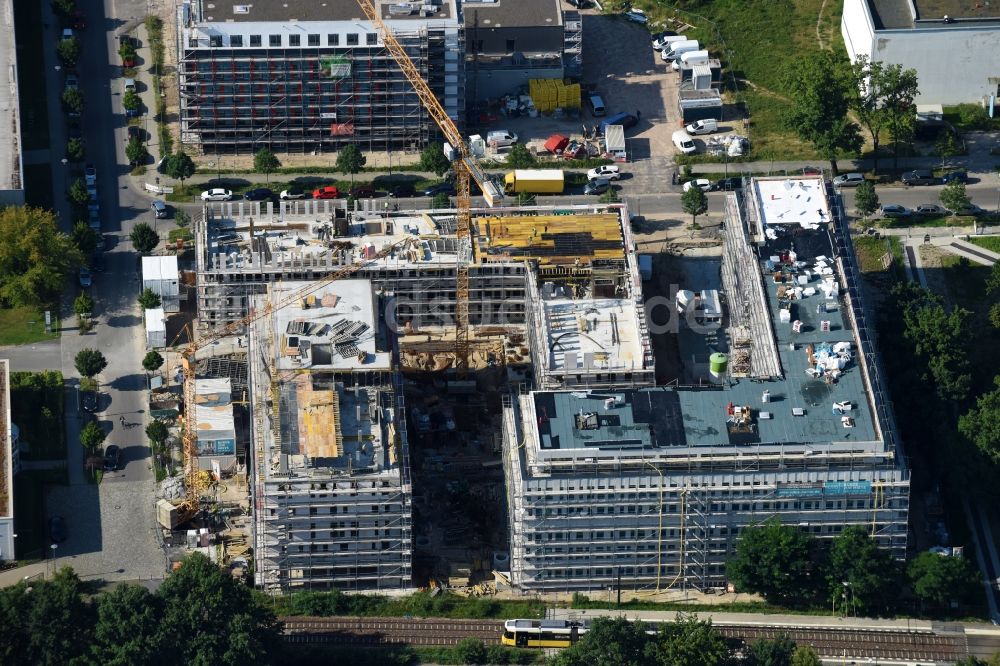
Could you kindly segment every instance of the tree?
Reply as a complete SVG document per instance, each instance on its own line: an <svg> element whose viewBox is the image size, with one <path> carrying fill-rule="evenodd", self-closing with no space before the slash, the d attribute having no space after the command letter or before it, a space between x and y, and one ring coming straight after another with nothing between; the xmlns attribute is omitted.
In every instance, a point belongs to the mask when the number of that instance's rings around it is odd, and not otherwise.
<svg viewBox="0 0 1000 666"><path fill-rule="evenodd" d="M56 46L57 55L63 66L70 68L74 68L77 64L80 52L80 47L79 42L75 36L70 38L60 39Z"/></svg>
<svg viewBox="0 0 1000 666"><path fill-rule="evenodd" d="M159 658L165 638L158 630L163 611L162 601L144 588L136 585L124 584L98 596L95 604L97 617L90 643L90 654L94 662L109 666L152 666L159 663Z"/></svg>
<svg viewBox="0 0 1000 666"><path fill-rule="evenodd" d="M894 172L898 169L898 159L899 145L910 141L915 131L916 117L916 109L914 101L919 92L916 72L913 68L904 70L900 64L883 65L884 81L882 87L884 94L883 102L886 115L886 126L893 141Z"/></svg>
<svg viewBox="0 0 1000 666"><path fill-rule="evenodd" d="M65 89L60 97L65 111L72 113L79 114L83 112L85 104L83 95L81 91L77 89Z"/></svg>
<svg viewBox="0 0 1000 666"><path fill-rule="evenodd" d="M123 61L128 60L135 60L136 56L136 50L131 41L132 40L121 44L118 50L118 54Z"/></svg>
<svg viewBox="0 0 1000 666"><path fill-rule="evenodd" d="M99 450L108 435L100 426L96 421L90 421L80 430L79 440L84 449L89 452L95 452Z"/></svg>
<svg viewBox="0 0 1000 666"><path fill-rule="evenodd" d="M988 318L990 322L994 328L1000 330L1000 303L995 303L990 306L988 314Z"/></svg>
<svg viewBox="0 0 1000 666"><path fill-rule="evenodd" d="M69 17L76 9L76 5L75 0L53 0L52 6L59 15L63 17Z"/></svg>
<svg viewBox="0 0 1000 666"><path fill-rule="evenodd" d="M70 202L76 206L85 207L88 203L90 198L85 181L81 178L77 178L71 185L67 193L67 197Z"/></svg>
<svg viewBox="0 0 1000 666"><path fill-rule="evenodd" d="M163 365L164 361L163 357L157 352L154 350L150 350L144 357L142 362L143 368L149 372L154 372L160 368Z"/></svg>
<svg viewBox="0 0 1000 666"><path fill-rule="evenodd" d="M597 617L582 638L569 648L559 653L551 663L555 666L643 666L649 662L645 653L650 640L645 631L645 625L640 622L633 622L621 617L615 618Z"/></svg>
<svg viewBox="0 0 1000 666"><path fill-rule="evenodd" d="M485 663L493 665L503 665L509 663L510 659L510 654L505 646L497 644L493 644L486 647Z"/></svg>
<svg viewBox="0 0 1000 666"><path fill-rule="evenodd" d="M145 432L150 441L159 447L166 440L169 434L167 427L160 419L154 419L145 427Z"/></svg>
<svg viewBox="0 0 1000 666"><path fill-rule="evenodd" d="M939 195L942 205L954 214L969 207L971 202L966 190L966 185L958 181L954 180L945 185Z"/></svg>
<svg viewBox="0 0 1000 666"><path fill-rule="evenodd" d="M880 203L874 184L867 180L858 185L855 191L854 201L857 212L866 218L875 212L879 209Z"/></svg>
<svg viewBox="0 0 1000 666"><path fill-rule="evenodd" d="M727 576L739 590L760 593L768 600L785 602L802 598L810 595L814 586L811 579L812 567L813 539L794 526L782 525L776 517L764 523L748 527L742 530L737 544L735 556L727 563Z"/></svg>
<svg viewBox="0 0 1000 666"><path fill-rule="evenodd" d="M354 181L354 175L360 171L366 163L366 158L355 145L351 144L341 149L338 153L336 163L337 171L341 173L349 173L351 177L352 186Z"/></svg>
<svg viewBox="0 0 1000 666"><path fill-rule="evenodd" d="M88 293L81 293L74 301L74 310L78 317L83 318L90 317L93 311L94 305L94 300Z"/></svg>
<svg viewBox="0 0 1000 666"><path fill-rule="evenodd" d="M935 144L936 151L942 160L942 169L945 165L947 160L962 154L962 147L959 142L955 132L946 126L939 136Z"/></svg>
<svg viewBox="0 0 1000 666"><path fill-rule="evenodd" d="M38 208L9 206L0 210L0 268L0 303L6 306L37 305L50 302L61 292L65 277L83 263L83 256L69 236L60 232L53 213Z"/></svg>
<svg viewBox="0 0 1000 666"><path fill-rule="evenodd" d="M798 646L793 654L791 664L793 666L822 666L822 661L811 646Z"/></svg>
<svg viewBox="0 0 1000 666"><path fill-rule="evenodd" d="M97 245L98 235L87 223L81 222L77 222L73 227L71 235L72 242L79 250L82 255L88 256L95 251Z"/></svg>
<svg viewBox="0 0 1000 666"><path fill-rule="evenodd" d="M442 208L448 208L450 205L450 199L448 195L444 193L439 193L434 195L431 201L431 209Z"/></svg>
<svg viewBox="0 0 1000 666"><path fill-rule="evenodd" d="M853 92L849 64L843 56L833 51L822 51L817 57L797 59L787 75L787 86L794 104L785 118L785 123L799 138L811 144L825 159L829 160L834 174L838 173L836 159L841 153L858 154L863 143L858 125L849 119L848 112Z"/></svg>
<svg viewBox="0 0 1000 666"><path fill-rule="evenodd" d="M536 156L532 154L524 144L518 143L514 143L511 147L507 155L506 162L507 166L512 169L530 169L537 167L537 160Z"/></svg>
<svg viewBox="0 0 1000 666"><path fill-rule="evenodd" d="M184 211L180 209L177 209L174 214L174 220L177 226L183 228L189 226L191 220L189 214Z"/></svg>
<svg viewBox="0 0 1000 666"><path fill-rule="evenodd" d="M138 298L138 303L144 310L157 308L161 306L162 301L160 296L150 288L145 288L140 294Z"/></svg>
<svg viewBox="0 0 1000 666"><path fill-rule="evenodd" d="M143 141L135 137L131 137L126 145L125 150L126 156L130 163L136 165L144 163L146 161L148 154L146 146Z"/></svg>
<svg viewBox="0 0 1000 666"><path fill-rule="evenodd" d="M748 666L792 666L793 655L796 649L796 643L783 634L771 639L759 638L752 642L749 648Z"/></svg>
<svg viewBox="0 0 1000 666"><path fill-rule="evenodd" d="M697 216L706 213L708 206L708 201L707 196L701 188L693 186L683 193L681 199L682 209L688 214L692 215L692 225L695 225Z"/></svg>
<svg viewBox="0 0 1000 666"><path fill-rule="evenodd" d="M66 155L68 160L75 162L81 162L85 157L85 146L83 140L78 138L70 138L67 142Z"/></svg>
<svg viewBox="0 0 1000 666"><path fill-rule="evenodd" d="M971 368L964 342L968 339L968 321L971 313L967 310L957 307L947 310L939 297L924 289L918 289L912 292L893 291L893 295L903 299L898 303L903 316L905 338L913 344L915 354L925 361L928 372L926 377L933 380L938 395L945 401L962 401L967 397L971 384Z"/></svg>
<svg viewBox="0 0 1000 666"><path fill-rule="evenodd" d="M249 588L238 582L199 552L186 557L180 567L163 582L156 594L165 604L160 634L171 639L164 641L160 663L169 666L191 664L216 664L220 666L235 666L250 663L269 663L281 646L277 622L270 608L257 603Z"/></svg>
<svg viewBox="0 0 1000 666"><path fill-rule="evenodd" d="M270 149L265 147L257 151L254 155L254 171L258 173L262 173L266 174L269 183L269 174L280 168L281 163L278 157Z"/></svg>
<svg viewBox="0 0 1000 666"><path fill-rule="evenodd" d="M107 360L101 352L92 348L86 348L79 351L76 355L74 361L75 368L82 377L91 378L103 371L107 366Z"/></svg>
<svg viewBox="0 0 1000 666"><path fill-rule="evenodd" d="M183 150L179 150L171 155L166 161L164 169L165 173L170 177L176 179L181 180L182 184L184 180L191 177L196 171L196 167L192 159Z"/></svg>
<svg viewBox="0 0 1000 666"><path fill-rule="evenodd" d="M922 601L938 607L947 607L951 601L964 603L974 598L980 589L978 572L971 562L961 557L947 556L925 551L909 562L907 574L913 586L914 591Z"/></svg>
<svg viewBox="0 0 1000 666"><path fill-rule="evenodd" d="M482 664L486 663L487 652L484 644L481 640L469 637L460 640L455 649L457 655L463 664L472 665Z"/></svg>
<svg viewBox="0 0 1000 666"><path fill-rule="evenodd" d="M985 290L987 295L992 295L1000 290L1000 262L996 262L991 268L989 276L987 276L985 283Z"/></svg>
<svg viewBox="0 0 1000 666"><path fill-rule="evenodd" d="M861 526L848 527L830 543L826 575L828 598L831 602L845 604L845 614L860 615L870 614L879 610L888 610L897 596L896 592L899 588L899 565L886 550L879 549L874 539L869 536Z"/></svg>
<svg viewBox="0 0 1000 666"><path fill-rule="evenodd" d="M618 203L620 199L618 192L614 187L609 187L599 198L599 203L605 203L609 204L614 203Z"/></svg>
<svg viewBox="0 0 1000 666"><path fill-rule="evenodd" d="M0 591L0 662L7 664L42 664L46 665L79 663L87 643L80 638L86 636L91 622L91 610L82 600L80 580L71 569L65 567L56 573L51 581L33 580L29 583L23 582Z"/></svg>
<svg viewBox="0 0 1000 666"><path fill-rule="evenodd" d="M141 97L133 90L127 90L123 96L122 101L123 107L129 111L136 111L140 109L142 105Z"/></svg>
<svg viewBox="0 0 1000 666"><path fill-rule="evenodd" d="M696 615L680 614L675 622L664 625L650 651L654 657L655 663L661 666L714 666L727 663L729 652L725 639L712 625L711 620L699 621Z"/></svg>
<svg viewBox="0 0 1000 666"><path fill-rule="evenodd" d="M147 254L153 250L158 244L160 239L156 231L147 223L142 222L135 225L129 236L136 251L142 254Z"/></svg>
<svg viewBox="0 0 1000 666"><path fill-rule="evenodd" d="M1000 461L1000 375L994 379L995 388L991 391L985 392L977 398L975 407L971 408L959 417L958 428L960 433L976 445L980 451L996 463Z"/></svg>
<svg viewBox="0 0 1000 666"><path fill-rule="evenodd" d="M881 135L888 119L884 109L884 68L881 61L870 61L866 55L859 55L853 65L851 71L851 94L848 99L850 108L868 133L873 143L873 172L877 172L878 157Z"/></svg>
<svg viewBox="0 0 1000 666"><path fill-rule="evenodd" d="M433 172L436 176L441 177L450 167L450 163L444 152L443 144L435 142L427 145L421 153L420 162L420 168L425 171Z"/></svg>

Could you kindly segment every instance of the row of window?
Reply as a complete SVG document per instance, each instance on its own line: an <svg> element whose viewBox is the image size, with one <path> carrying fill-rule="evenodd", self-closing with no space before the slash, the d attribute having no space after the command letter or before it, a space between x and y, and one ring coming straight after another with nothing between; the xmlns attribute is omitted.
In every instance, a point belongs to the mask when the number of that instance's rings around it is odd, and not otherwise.
<svg viewBox="0 0 1000 666"><path fill-rule="evenodd" d="M269 47L280 47L284 46L282 34L269 34L268 39ZM358 33L347 33L345 37L345 45L350 46L360 46L360 38ZM307 34L306 39L306 45L312 47L319 47L321 43L321 34ZM229 47L240 48L244 46L243 35L229 35ZM340 46L340 34L331 33L326 35L326 46ZM302 46L301 34L289 34L287 46L292 47L298 47ZM222 35L210 35L209 42L211 47L219 48L224 46ZM250 48L262 46L262 35L250 34L248 44ZM373 46L378 44L378 37L376 33L365 33L365 45ZM198 36L190 36L189 41L190 48L198 48Z"/></svg>
<svg viewBox="0 0 1000 666"><path fill-rule="evenodd" d="M642 567L604 567L569 569L552 569L539 572L536 579L557 578L587 578L605 576L611 576L620 574L625 577L636 575L654 575L656 571L656 566L646 566ZM705 570L710 574L723 574L725 565L708 565ZM663 575L677 573L677 567L672 565L666 565L660 568Z"/></svg>
<svg viewBox="0 0 1000 666"><path fill-rule="evenodd" d="M871 504L869 499L853 500L807 501L798 500L784 501L732 502L714 502L709 505L708 513L716 513L734 511L758 511L838 509L870 509ZM526 509L528 516L560 516L646 513L659 511L658 499L655 495L649 496L640 492L637 499L646 501L645 506L615 504L610 506L598 505L559 507L530 507ZM883 509L901 508L905 506L905 501L888 499L878 508ZM663 501L664 512L672 513L677 512L679 504L675 502ZM688 507L696 507L690 501ZM670 494L664 493L665 499Z"/></svg>

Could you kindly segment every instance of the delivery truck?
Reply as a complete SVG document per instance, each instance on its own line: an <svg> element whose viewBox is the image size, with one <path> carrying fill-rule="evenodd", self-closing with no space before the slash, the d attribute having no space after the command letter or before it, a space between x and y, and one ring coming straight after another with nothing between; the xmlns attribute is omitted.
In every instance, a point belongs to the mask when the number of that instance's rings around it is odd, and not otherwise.
<svg viewBox="0 0 1000 666"><path fill-rule="evenodd" d="M535 170L516 170L506 173L504 179L504 189L507 194L529 193L534 194L558 194L564 192L564 174L562 170L554 169L537 169Z"/></svg>

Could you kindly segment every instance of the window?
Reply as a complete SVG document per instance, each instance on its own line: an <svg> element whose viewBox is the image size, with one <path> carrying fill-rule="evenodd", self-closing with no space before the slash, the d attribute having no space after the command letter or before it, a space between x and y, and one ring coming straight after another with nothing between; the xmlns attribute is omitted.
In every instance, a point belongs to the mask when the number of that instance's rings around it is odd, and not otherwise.
<svg viewBox="0 0 1000 666"><path fill-rule="evenodd" d="M289 46L297 47L301 45L301 36L297 34L293 34L289 36Z"/></svg>
<svg viewBox="0 0 1000 666"><path fill-rule="evenodd" d="M327 34L327 46L339 46L339 34Z"/></svg>
<svg viewBox="0 0 1000 666"><path fill-rule="evenodd" d="M269 36L269 45L272 47L280 47L282 44L281 34L273 34Z"/></svg>
<svg viewBox="0 0 1000 666"><path fill-rule="evenodd" d="M249 39L249 43L250 47L260 47L262 44L262 35L250 35Z"/></svg>
<svg viewBox="0 0 1000 666"><path fill-rule="evenodd" d="M230 47L243 47L243 39L242 35L230 35Z"/></svg>
<svg viewBox="0 0 1000 666"><path fill-rule="evenodd" d="M366 33L366 45L377 45L377 33Z"/></svg>
<svg viewBox="0 0 1000 666"><path fill-rule="evenodd" d="M308 46L312 47L316 47L320 46L320 34L308 34Z"/></svg>
<svg viewBox="0 0 1000 666"><path fill-rule="evenodd" d="M346 39L346 44L350 46L355 46L359 44L359 39L358 34L347 34Z"/></svg>

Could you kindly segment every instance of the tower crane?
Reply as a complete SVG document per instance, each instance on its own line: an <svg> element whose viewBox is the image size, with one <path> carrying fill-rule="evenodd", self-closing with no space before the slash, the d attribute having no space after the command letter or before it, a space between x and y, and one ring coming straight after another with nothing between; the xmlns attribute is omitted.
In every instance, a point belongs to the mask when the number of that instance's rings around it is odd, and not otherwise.
<svg viewBox="0 0 1000 666"><path fill-rule="evenodd" d="M456 368L460 376L469 370L469 266L472 256L470 208L470 179L474 179L480 187L488 205L495 206L503 200L503 190L488 177L473 154L453 121L449 116L402 46L383 20L378 10L377 0L356 0L359 6L381 35L385 46L405 75L426 110L438 126L445 139L457 154L452 167L455 175L458 251L456 273L456 293L455 316L456 321L455 344Z"/></svg>
<svg viewBox="0 0 1000 666"><path fill-rule="evenodd" d="M183 523L194 517L199 509L200 501L197 460L197 427L196 382L197 351L216 341L229 336L282 308L293 303L300 302L307 296L339 280L343 279L415 242L413 238L407 238L396 243L390 244L369 258L353 263L289 293L281 299L257 311L252 310L244 317L228 324L204 337L197 338L192 331L192 339L181 352L183 376L184 424L182 441L185 470L185 497L177 507L179 522Z"/></svg>

